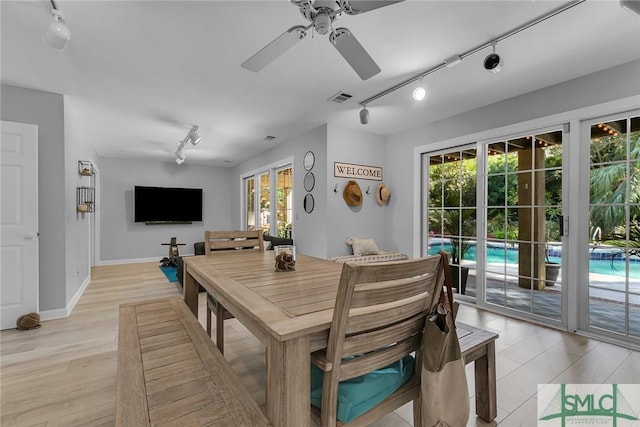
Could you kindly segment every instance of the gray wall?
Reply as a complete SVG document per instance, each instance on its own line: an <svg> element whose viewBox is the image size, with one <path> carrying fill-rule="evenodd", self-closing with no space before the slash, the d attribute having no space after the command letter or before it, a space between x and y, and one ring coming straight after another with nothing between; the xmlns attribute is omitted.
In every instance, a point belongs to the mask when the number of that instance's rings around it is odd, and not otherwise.
<svg viewBox="0 0 640 427"><path fill-rule="evenodd" d="M92 147L81 137L70 132L70 128L66 124L74 119L68 113L68 97L64 97L65 113L65 145L64 155L65 191L66 195L64 204L65 212L65 252L66 272L65 277L67 306L71 299L79 297L78 291L90 279L91 251L94 244L92 240L92 223L95 213L77 213L76 187L95 187L95 177L81 176L78 171L78 160L84 160L93 161L96 157Z"/></svg>
<svg viewBox="0 0 640 427"><path fill-rule="evenodd" d="M347 237L374 238L378 246L382 250L389 251L397 248L387 243L386 232L386 217L389 210L389 205L380 206L376 203L375 190L380 181L356 179L363 194L363 203L357 207L353 207L346 204L343 198L343 190L350 178L334 178L334 162L352 163L383 168L383 180L385 180L388 172L385 163L386 145L385 137L329 124L328 131L328 160L326 164L329 191L325 193L327 202L327 251L326 256L350 255L350 247L345 244ZM390 205L394 203L393 194L389 201ZM394 189L385 182L392 194ZM338 193L333 191L337 183ZM365 194L368 188L371 194Z"/></svg>
<svg viewBox="0 0 640 427"><path fill-rule="evenodd" d="M66 193L67 188L65 180L65 143L63 95L3 85L1 85L1 111L0 116L2 120L33 124L38 126L38 157L39 247L39 302L41 311L64 309L68 301L66 286L66 272L65 225L69 208ZM74 222L75 218L69 217L69 222Z"/></svg>
<svg viewBox="0 0 640 427"><path fill-rule="evenodd" d="M414 206L414 193L419 192L421 188L414 188L415 179L422 171L414 169L414 148L484 131L579 109L640 94L640 60L625 64L526 94L443 120L429 124L416 130L395 135L388 138L386 150L388 184L394 191L388 225L390 245L397 246L402 252L413 254L413 239L419 239L421 230L414 228L413 218Z"/></svg>
<svg viewBox="0 0 640 427"><path fill-rule="evenodd" d="M156 162L98 157L99 170L100 236L100 259L101 263L151 258L160 259L168 254L168 246L160 245L169 241L171 237L177 237L177 242L187 244L179 249L181 254L193 254L193 243L204 241L204 230L227 229L231 228L231 169L192 165L186 162L181 165L171 162ZM203 221L191 224L161 225L148 225L133 222L133 190L135 185L147 186L203 188Z"/></svg>
<svg viewBox="0 0 640 427"><path fill-rule="evenodd" d="M294 217L293 234L297 252L320 257L326 257L327 248L326 201L324 197L326 193L326 171L324 167L327 161L327 126L323 125L300 137L282 144L233 168L233 188L232 193L233 217L233 229L241 228L242 220L241 204L240 200L242 181L241 176L287 158L293 157L294 183L294 202L293 213ZM306 213L303 208L303 198L306 193L303 187L303 180L306 172L303 166L303 157L308 150L314 152L315 158L315 164L311 172L315 175L316 184L311 193L315 200L315 208L310 214Z"/></svg>
<svg viewBox="0 0 640 427"><path fill-rule="evenodd" d="M242 222L240 197L242 176L288 157L294 157L294 226L293 233L297 250L301 253L324 258L331 256L348 254L350 249L344 242L349 237L373 237L382 250L392 250L396 248L388 244L385 234L388 206L381 207L376 204L374 192L379 181L357 180L363 193L364 199L361 206L354 208L346 205L341 194L349 178L334 178L333 165L335 161L362 164L381 167L385 167L385 137L332 125L323 125L296 139L282 144L237 166L233 171L234 177L233 203L234 207L235 228L239 228ZM314 211L306 213L303 208L303 199L306 193L303 186L303 182L306 172L303 166L303 157L308 150L315 154L315 165L311 171L315 177L315 186L311 192L315 201ZM369 195L364 194L369 186L371 191ZM332 191L337 183L339 192Z"/></svg>

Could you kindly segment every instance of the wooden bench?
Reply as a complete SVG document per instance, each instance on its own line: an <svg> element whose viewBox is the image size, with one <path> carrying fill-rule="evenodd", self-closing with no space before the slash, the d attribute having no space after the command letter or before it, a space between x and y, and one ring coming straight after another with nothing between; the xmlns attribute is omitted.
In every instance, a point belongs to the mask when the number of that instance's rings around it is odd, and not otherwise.
<svg viewBox="0 0 640 427"><path fill-rule="evenodd" d="M485 421L490 422L497 416L496 385L495 346L495 341L498 337L498 334L480 329L460 322L456 322L459 341L465 365L475 361L475 392L476 414Z"/></svg>
<svg viewBox="0 0 640 427"><path fill-rule="evenodd" d="M240 426L266 426L271 424L247 391L242 386L226 361L181 298L178 296L167 298L120 305L119 322L116 416L116 427L168 425L192 426L209 425Z"/></svg>

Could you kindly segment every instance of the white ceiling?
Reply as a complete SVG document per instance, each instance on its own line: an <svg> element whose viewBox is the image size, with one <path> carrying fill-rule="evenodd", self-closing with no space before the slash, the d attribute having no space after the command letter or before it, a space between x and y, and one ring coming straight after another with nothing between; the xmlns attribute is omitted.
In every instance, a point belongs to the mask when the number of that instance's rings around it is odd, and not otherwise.
<svg viewBox="0 0 640 427"><path fill-rule="evenodd" d="M289 1L56 1L73 35L65 52L58 52L45 45L40 36L52 19L50 1L2 1L1 6L1 83L65 94L67 136L92 144L98 155L172 161L174 151L193 123L200 126L201 144L186 149L187 162L229 167L327 122L384 135L389 135L557 83L640 58L640 19L620 8L617 0L589 0L501 42L496 50L505 60L503 72L493 75L482 70L482 60L492 49L484 49L455 67L443 69L425 78L430 98L419 104L410 99L413 84L368 104L372 122L364 127L358 120L359 102L437 65L453 55L469 51L566 3L555 1L406 1L357 16L342 15L334 25L348 27L381 68L383 72L363 82L323 35L311 34L258 74L240 68L240 64L288 28L308 23ZM343 104L329 103L327 99L341 90L354 96ZM277 137L272 143L263 139L269 134Z"/></svg>

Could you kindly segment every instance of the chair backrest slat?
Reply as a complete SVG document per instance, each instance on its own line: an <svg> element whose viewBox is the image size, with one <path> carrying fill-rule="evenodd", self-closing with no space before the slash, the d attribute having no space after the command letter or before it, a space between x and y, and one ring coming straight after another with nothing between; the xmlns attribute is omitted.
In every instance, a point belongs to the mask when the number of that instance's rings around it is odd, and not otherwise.
<svg viewBox="0 0 640 427"><path fill-rule="evenodd" d="M418 349L421 345L422 335L418 334L381 350L364 355L355 359L346 361L341 364L339 381L344 381L384 367L403 358L405 356Z"/></svg>
<svg viewBox="0 0 640 427"><path fill-rule="evenodd" d="M435 281L433 275L438 272L430 272L422 275L388 281L377 282L369 284L356 286L352 299L351 307L354 308L358 307L376 305L396 301L398 293L407 297L424 293L433 290Z"/></svg>
<svg viewBox="0 0 640 427"><path fill-rule="evenodd" d="M399 336L409 336L423 330L425 321L425 317L419 314L412 318L396 324L392 326L346 337L343 346L343 357L366 353L382 347L395 339Z"/></svg>
<svg viewBox="0 0 640 427"><path fill-rule="evenodd" d="M368 307L359 308L351 310L351 315L345 329L346 334L355 334L365 332L374 329L391 325L404 320L417 314L426 312L429 309L428 304L431 298L431 292L425 292L424 294L413 296L407 299L404 304L390 303L375 307L375 309Z"/></svg>
<svg viewBox="0 0 640 427"><path fill-rule="evenodd" d="M205 254L210 255L212 251L230 249L238 249L259 248L262 252L264 249L263 236L260 230L256 230L252 231L205 231Z"/></svg>

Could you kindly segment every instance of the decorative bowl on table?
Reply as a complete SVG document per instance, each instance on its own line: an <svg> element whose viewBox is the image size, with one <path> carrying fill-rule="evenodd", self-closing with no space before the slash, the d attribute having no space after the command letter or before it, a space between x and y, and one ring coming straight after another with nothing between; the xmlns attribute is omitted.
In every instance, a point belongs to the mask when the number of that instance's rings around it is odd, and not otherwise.
<svg viewBox="0 0 640 427"><path fill-rule="evenodd" d="M274 247L275 263L275 271L291 271L295 270L296 251L294 245L278 245Z"/></svg>

